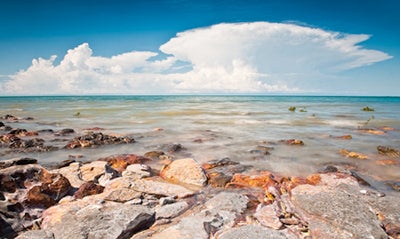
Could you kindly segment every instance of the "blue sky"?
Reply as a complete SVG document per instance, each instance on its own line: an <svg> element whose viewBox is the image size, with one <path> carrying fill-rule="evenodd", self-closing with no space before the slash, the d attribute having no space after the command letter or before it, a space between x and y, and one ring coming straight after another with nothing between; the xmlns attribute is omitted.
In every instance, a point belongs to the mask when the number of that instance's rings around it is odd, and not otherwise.
<svg viewBox="0 0 400 239"><path fill-rule="evenodd" d="M46 0L3 0L0 4L0 95L55 94L148 94L219 93L366 95L400 95L400 30L400 0L336 1L293 0L279 1L238 0L224 1L191 1L185 0L165 1L79 0L60 1Z"/></svg>

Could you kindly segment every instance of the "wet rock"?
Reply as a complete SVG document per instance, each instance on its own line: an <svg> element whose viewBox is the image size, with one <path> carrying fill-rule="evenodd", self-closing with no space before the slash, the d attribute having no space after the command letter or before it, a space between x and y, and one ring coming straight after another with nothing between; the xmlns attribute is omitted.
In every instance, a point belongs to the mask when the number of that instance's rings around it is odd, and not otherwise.
<svg viewBox="0 0 400 239"><path fill-rule="evenodd" d="M175 143L173 144L166 145L164 146L167 152L168 151L170 153L174 153L179 152L183 150L185 150L185 148L180 144Z"/></svg>
<svg viewBox="0 0 400 239"><path fill-rule="evenodd" d="M207 173L208 181L209 185L210 185L213 187L224 187L232 180L232 176L226 175L224 173L218 172L210 172L212 173Z"/></svg>
<svg viewBox="0 0 400 239"><path fill-rule="evenodd" d="M156 220L165 219L170 219L178 216L188 209L189 208L189 204L185 201L181 201L175 203L169 204L162 206L161 207L156 209Z"/></svg>
<svg viewBox="0 0 400 239"><path fill-rule="evenodd" d="M267 238L282 239L287 239L292 238L294 237L289 237L283 233L283 232L270 229L262 226L256 225L245 225L240 227L232 228L228 229L219 234L218 237L220 239L235 239L239 238L244 239L263 239Z"/></svg>
<svg viewBox="0 0 400 239"><path fill-rule="evenodd" d="M64 129L63 129L55 133L56 136L63 136L75 133L75 130L74 129L66 128Z"/></svg>
<svg viewBox="0 0 400 239"><path fill-rule="evenodd" d="M210 169L217 167L220 167L230 165L236 165L240 163L233 161L229 158L222 158L224 159L214 160L208 161L208 162L203 164L202 167L207 170Z"/></svg>
<svg viewBox="0 0 400 239"><path fill-rule="evenodd" d="M55 238L74 238L78 239L95 238L115 239L116 238L129 238L134 234L151 226L154 221L154 211L146 207L138 205L131 205L116 203L94 203L91 198L89 200L55 206L45 211L42 225L42 229L52 232Z"/></svg>
<svg viewBox="0 0 400 239"><path fill-rule="evenodd" d="M27 131L26 129L22 129L16 128L18 129L14 129L9 132L9 134L15 135L18 136L26 136L24 135L28 132Z"/></svg>
<svg viewBox="0 0 400 239"><path fill-rule="evenodd" d="M303 146L304 144L305 143L301 140L297 139L289 139L285 140L281 140L278 142L288 145L296 145Z"/></svg>
<svg viewBox="0 0 400 239"><path fill-rule="evenodd" d="M154 159L152 160L156 159L160 159L160 155L161 156L166 154L162 151L149 151L151 152L146 152L144 155L144 157Z"/></svg>
<svg viewBox="0 0 400 239"><path fill-rule="evenodd" d="M107 157L99 159L97 160L100 161L105 161L109 163L109 165L120 173L121 173L126 169L128 165L135 164L142 164L152 160L146 157L140 156L133 154L121 154L119 155L114 155Z"/></svg>
<svg viewBox="0 0 400 239"><path fill-rule="evenodd" d="M32 158L15 158L17 159L12 159L0 161L0 169L2 169L17 165L23 165L32 164L36 164L37 162L37 160Z"/></svg>
<svg viewBox="0 0 400 239"><path fill-rule="evenodd" d="M1 117L1 119L9 121L17 121L18 119L18 117L8 114L4 115L6 116Z"/></svg>
<svg viewBox="0 0 400 239"><path fill-rule="evenodd" d="M2 127L6 125L4 123L0 121L0 127Z"/></svg>
<svg viewBox="0 0 400 239"><path fill-rule="evenodd" d="M6 235L12 232L18 232L33 226L36 220L40 218L44 209L53 205L69 192L71 186L68 180L60 174L51 173L39 165L35 164L28 164L26 165L14 165L0 170L0 192L3 198L0 208L0 216L6 226L0 228L0 234Z"/></svg>
<svg viewBox="0 0 400 239"><path fill-rule="evenodd" d="M207 177L204 171L200 166L195 160L190 158L185 158L187 159L182 159L176 160L162 169L160 173L160 176L171 181L186 184L197 186L205 186L207 183Z"/></svg>
<svg viewBox="0 0 400 239"><path fill-rule="evenodd" d="M348 238L387 238L387 235L380 225L380 221L377 219L376 215L371 209L369 205L360 202L359 198L343 191L329 186L321 186L301 185L292 190L292 199L297 211L307 222L312 236L316 238L339 238L343 239Z"/></svg>
<svg viewBox="0 0 400 239"><path fill-rule="evenodd" d="M342 149L338 152L342 155L348 158L362 159L365 160L363 159L368 159L368 156L365 155L357 152L349 151L345 149Z"/></svg>
<svg viewBox="0 0 400 239"><path fill-rule="evenodd" d="M121 137L106 135L100 132L94 133L95 132L90 132L85 135L77 137L76 137L65 146L64 148L69 149L79 148L94 147L102 145L118 144L122 144L133 143L135 142L133 138L127 137Z"/></svg>
<svg viewBox="0 0 400 239"><path fill-rule="evenodd" d="M400 161L392 159L383 159L381 160L377 160L374 162L378 165L386 166L389 165L389 166L392 165L400 165Z"/></svg>
<svg viewBox="0 0 400 239"><path fill-rule="evenodd" d="M54 130L50 129L44 129L36 131L40 134L43 133L54 133Z"/></svg>
<svg viewBox="0 0 400 239"><path fill-rule="evenodd" d="M84 197L91 195L99 194L103 192L104 188L103 186L95 184L93 181L88 181L90 182L86 182L80 186L78 190L74 193L74 197L78 199L82 199Z"/></svg>
<svg viewBox="0 0 400 239"><path fill-rule="evenodd" d="M67 167L71 164L76 162L76 160L72 159L66 159L68 160L64 160L60 162L53 166L53 168L59 169L60 168Z"/></svg>
<svg viewBox="0 0 400 239"><path fill-rule="evenodd" d="M133 177L139 179L147 177L150 177L152 173L151 172L151 168L148 166L144 164L132 164L127 167L125 171L122 172L122 176L127 177Z"/></svg>
<svg viewBox="0 0 400 239"><path fill-rule="evenodd" d="M359 129L360 132L365 133L377 135L381 135L385 134L385 131L373 129Z"/></svg>
<svg viewBox="0 0 400 239"><path fill-rule="evenodd" d="M352 139L352 136L350 135L343 135L339 136L330 136L337 139L350 140Z"/></svg>
<svg viewBox="0 0 400 239"><path fill-rule="evenodd" d="M391 181L387 181L386 183L385 181L385 184L392 188L394 190L400 192L400 182Z"/></svg>
<svg viewBox="0 0 400 239"><path fill-rule="evenodd" d="M271 150L275 149L272 147L264 146L260 145L258 146L254 149L249 152L253 154L269 155Z"/></svg>
<svg viewBox="0 0 400 239"><path fill-rule="evenodd" d="M385 155L391 157L400 157L400 151L396 149L390 147L382 146L378 146L377 149L379 154Z"/></svg>

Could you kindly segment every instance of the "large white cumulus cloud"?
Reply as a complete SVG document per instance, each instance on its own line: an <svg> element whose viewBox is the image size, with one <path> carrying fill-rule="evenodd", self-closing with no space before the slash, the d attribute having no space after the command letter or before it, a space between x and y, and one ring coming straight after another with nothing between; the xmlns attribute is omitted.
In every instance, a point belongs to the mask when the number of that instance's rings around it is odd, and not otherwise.
<svg viewBox="0 0 400 239"><path fill-rule="evenodd" d="M346 34L290 24L259 22L250 23L219 24L206 28L199 28L179 33L160 47L160 51L168 55L160 60L159 53L146 51L133 51L109 57L94 56L87 42L68 51L59 64L55 64L55 55L48 59L34 59L30 67L15 74L0 88L6 94L81 94L104 93L141 94L176 93L239 93L264 92L287 92L311 90L307 84L310 79L321 80L334 76L337 72L368 65L391 58L387 53L363 48L357 44L370 39L368 35L360 34L356 35Z"/></svg>

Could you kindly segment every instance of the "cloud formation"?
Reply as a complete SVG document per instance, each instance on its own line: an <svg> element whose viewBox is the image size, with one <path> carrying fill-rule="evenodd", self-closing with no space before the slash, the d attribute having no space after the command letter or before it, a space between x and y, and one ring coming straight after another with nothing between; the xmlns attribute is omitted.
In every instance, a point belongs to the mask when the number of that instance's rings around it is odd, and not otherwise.
<svg viewBox="0 0 400 239"><path fill-rule="evenodd" d="M163 94L186 93L249 93L278 92L282 93L314 90L307 83L310 79L319 80L332 77L339 72L376 63L391 58L388 54L375 50L365 49L357 44L368 40L370 36L362 34L345 34L291 24L261 22L220 24L205 28L199 28L179 33L159 48L161 52L141 51L133 51L109 57L94 56L88 43L84 43L68 51L59 64L55 64L56 55L46 59L40 58L32 60L32 65L27 69L10 76L9 80L0 85L0 90L5 94L29 95L46 94L106 94L110 93L129 94Z"/></svg>

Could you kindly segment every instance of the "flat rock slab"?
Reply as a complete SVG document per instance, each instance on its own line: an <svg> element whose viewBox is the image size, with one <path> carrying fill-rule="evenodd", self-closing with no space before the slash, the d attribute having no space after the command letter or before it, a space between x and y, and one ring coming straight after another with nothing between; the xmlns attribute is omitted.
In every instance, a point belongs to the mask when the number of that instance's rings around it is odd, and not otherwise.
<svg viewBox="0 0 400 239"><path fill-rule="evenodd" d="M182 198L190 196L194 194L194 191L189 190L182 186L165 182L160 181L141 179L143 180L138 180L131 183L130 188L131 188L137 191L149 194L165 196L170 196L175 197Z"/></svg>
<svg viewBox="0 0 400 239"><path fill-rule="evenodd" d="M303 217L308 222L311 233L314 238L350 239L357 238L388 238L386 232L381 228L380 223L375 213L370 206L355 196L336 188L325 186L301 185L292 190L292 200L296 208Z"/></svg>
<svg viewBox="0 0 400 239"><path fill-rule="evenodd" d="M65 210L60 213L54 212L45 218L42 224L42 228L45 230L53 233L55 238L64 238L85 239L89 238L98 239L120 239L129 238L135 233L148 228L154 223L155 217L154 211L144 206L138 205L130 205L115 203L103 205L97 204L90 204L74 212L73 213L74 208L71 204L71 210Z"/></svg>
<svg viewBox="0 0 400 239"><path fill-rule="evenodd" d="M256 225L246 225L239 227L235 228L231 228L221 233L218 237L218 239L239 239L237 238L244 239L286 239L290 238L288 237L282 232L275 230L270 229L262 226Z"/></svg>

